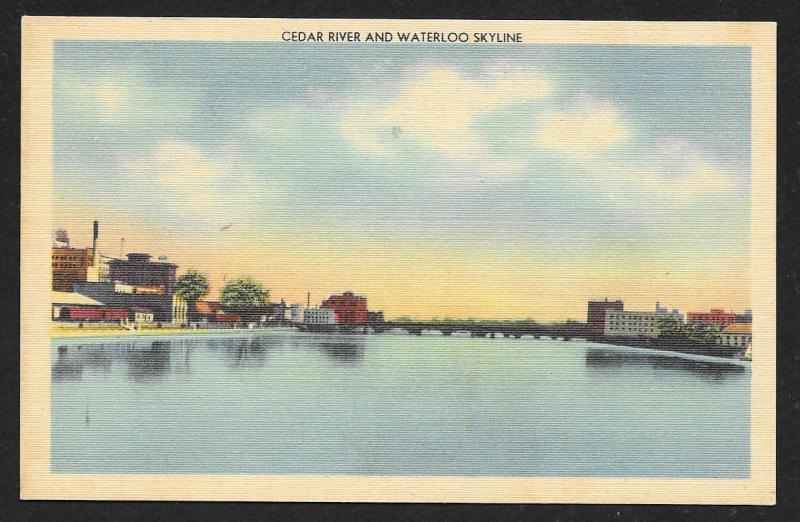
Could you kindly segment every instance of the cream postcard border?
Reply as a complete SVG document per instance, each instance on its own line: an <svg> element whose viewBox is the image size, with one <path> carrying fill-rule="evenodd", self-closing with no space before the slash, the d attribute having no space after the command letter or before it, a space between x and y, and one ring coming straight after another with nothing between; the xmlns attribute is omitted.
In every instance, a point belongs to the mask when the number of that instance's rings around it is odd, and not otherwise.
<svg viewBox="0 0 800 522"><path fill-rule="evenodd" d="M22 113L20 360L20 494L22 499L369 501L404 502L467 502L769 504L775 503L775 380L776 346L775 328L776 244L776 23L669 22L618 22L293 19L99 18L25 17L22 22ZM662 479L616 478L302 475L85 474L54 474L50 472L50 240L52 221L52 107L53 41L64 39L238 41L280 41L283 30L310 31L415 31L522 32L525 44L729 45L748 46L752 51L752 180L751 249L754 345L752 366L751 435L751 477L747 479ZM448 45L438 44L388 43L382 45Z"/></svg>

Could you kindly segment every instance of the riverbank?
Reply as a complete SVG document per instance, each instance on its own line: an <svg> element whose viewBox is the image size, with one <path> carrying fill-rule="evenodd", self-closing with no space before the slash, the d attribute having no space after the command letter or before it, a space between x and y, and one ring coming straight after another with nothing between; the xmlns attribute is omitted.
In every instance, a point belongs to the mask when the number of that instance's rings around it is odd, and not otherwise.
<svg viewBox="0 0 800 522"><path fill-rule="evenodd" d="M218 329L210 328L204 329L149 327L133 330L120 327L85 327L81 328L73 327L51 326L50 331L50 337L54 339L89 338L99 337L104 338L108 337L117 338L135 338L149 336L183 336L233 334L241 335L246 333L251 334L263 333L266 331L285 330L292 327L240 328L226 328Z"/></svg>

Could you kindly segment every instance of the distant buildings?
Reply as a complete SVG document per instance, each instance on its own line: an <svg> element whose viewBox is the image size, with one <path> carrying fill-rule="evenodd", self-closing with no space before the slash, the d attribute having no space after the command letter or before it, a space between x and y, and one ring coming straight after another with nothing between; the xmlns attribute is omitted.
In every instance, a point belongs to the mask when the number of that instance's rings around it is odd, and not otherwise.
<svg viewBox="0 0 800 522"><path fill-rule="evenodd" d="M223 312L220 303L216 301L204 301L200 300L195 303L195 319L199 322L206 325L217 323L228 324L241 322L242 318L238 315Z"/></svg>
<svg viewBox="0 0 800 522"><path fill-rule="evenodd" d="M684 323L684 316L678 309L674 308L670 311L667 307L662 307L660 302L656 302L655 307L655 312L656 316L660 318L665 317L670 317L674 319L680 323Z"/></svg>
<svg viewBox="0 0 800 522"><path fill-rule="evenodd" d="M687 323L691 324L695 323L716 324L726 326L734 322L736 317L734 313L726 312L722 309L712 309L708 312L687 312Z"/></svg>
<svg viewBox="0 0 800 522"><path fill-rule="evenodd" d="M743 313L739 314L734 314L734 323L752 323L752 310L747 308Z"/></svg>
<svg viewBox="0 0 800 522"><path fill-rule="evenodd" d="M603 335L613 337L645 337L652 338L658 336L658 327L657 316L655 312L642 312L615 310L611 309L606 311Z"/></svg>
<svg viewBox="0 0 800 522"><path fill-rule="evenodd" d="M735 346L745 348L752 343L752 325L747 323L734 323L725 327L721 332L717 340L717 344L728 346Z"/></svg>
<svg viewBox="0 0 800 522"><path fill-rule="evenodd" d="M329 308L314 308L308 307L303 310L303 323L310 325L331 325L336 323L336 315L334 310Z"/></svg>
<svg viewBox="0 0 800 522"><path fill-rule="evenodd" d="M384 315L383 311L367 311L367 321L369 324L382 323L384 322Z"/></svg>
<svg viewBox="0 0 800 522"><path fill-rule="evenodd" d="M289 320L294 323L298 323L302 322L302 316L303 312L302 305L298 304L293 304L289 306Z"/></svg>
<svg viewBox="0 0 800 522"><path fill-rule="evenodd" d="M606 319L606 312L610 310L623 311L623 302L619 300L613 301L606 299L602 301L588 301L587 326L590 334L600 335L604 334Z"/></svg>
<svg viewBox="0 0 800 522"><path fill-rule="evenodd" d="M366 297L358 296L351 292L345 292L342 294L334 295L323 301L321 305L321 309L329 309L333 311L335 315L335 323L340 324L366 324L368 311Z"/></svg>

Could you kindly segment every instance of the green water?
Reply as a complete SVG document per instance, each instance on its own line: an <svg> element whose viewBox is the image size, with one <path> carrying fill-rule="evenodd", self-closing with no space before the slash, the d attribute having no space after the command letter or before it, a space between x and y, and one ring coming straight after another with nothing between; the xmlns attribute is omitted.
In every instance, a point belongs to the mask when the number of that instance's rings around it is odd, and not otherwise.
<svg viewBox="0 0 800 522"><path fill-rule="evenodd" d="M52 470L57 473L304 473L571 476L748 477L749 473L750 366L695 357L658 355L641 350L574 341L394 335L319 335L284 330L260 334L122 339L52 341Z"/></svg>

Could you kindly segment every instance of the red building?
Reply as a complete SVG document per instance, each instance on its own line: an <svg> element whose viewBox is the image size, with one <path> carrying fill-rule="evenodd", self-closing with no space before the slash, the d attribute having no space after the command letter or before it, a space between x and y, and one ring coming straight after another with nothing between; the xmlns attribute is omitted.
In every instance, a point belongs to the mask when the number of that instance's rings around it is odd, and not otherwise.
<svg viewBox="0 0 800 522"><path fill-rule="evenodd" d="M708 312L687 312L687 323L696 323L719 324L726 326L736 321L736 314L724 311L723 309L712 309Z"/></svg>
<svg viewBox="0 0 800 522"><path fill-rule="evenodd" d="M97 307L68 306L63 308L61 318L76 321L127 321L129 316L128 310L124 309Z"/></svg>
<svg viewBox="0 0 800 522"><path fill-rule="evenodd" d="M342 294L331 296L322 302L321 308L332 309L335 314L335 322L338 324L363 324L367 323L368 311L366 298L355 295L351 292L346 292Z"/></svg>
<svg viewBox="0 0 800 522"><path fill-rule="evenodd" d="M623 311L623 303L621 300L609 301L607 298L603 301L588 301L587 322L588 329L590 333L595 334L602 335L604 331L606 311L611 310Z"/></svg>

